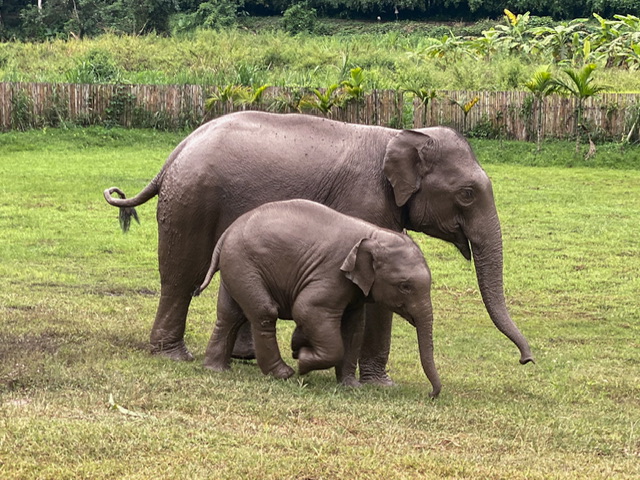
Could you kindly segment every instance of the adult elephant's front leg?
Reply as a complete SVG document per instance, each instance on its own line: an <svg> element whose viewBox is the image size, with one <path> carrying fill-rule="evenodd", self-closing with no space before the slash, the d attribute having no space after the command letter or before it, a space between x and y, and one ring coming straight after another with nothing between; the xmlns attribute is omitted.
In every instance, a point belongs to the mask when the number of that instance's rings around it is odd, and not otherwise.
<svg viewBox="0 0 640 480"><path fill-rule="evenodd" d="M377 384L383 386L392 386L393 382L386 372L386 368L389 357L390 349L392 319L393 313L384 307L374 304L367 304L365 308L365 326L359 362L360 376L360 381L364 383Z"/></svg>

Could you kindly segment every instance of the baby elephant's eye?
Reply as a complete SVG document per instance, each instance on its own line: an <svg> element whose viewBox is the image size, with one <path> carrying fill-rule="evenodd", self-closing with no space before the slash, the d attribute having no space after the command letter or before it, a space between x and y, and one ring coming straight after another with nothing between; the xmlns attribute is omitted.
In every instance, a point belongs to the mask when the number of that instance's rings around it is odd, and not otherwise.
<svg viewBox="0 0 640 480"><path fill-rule="evenodd" d="M401 293L406 294L411 293L412 289L412 285L408 282L402 282L398 285L398 289L399 289Z"/></svg>

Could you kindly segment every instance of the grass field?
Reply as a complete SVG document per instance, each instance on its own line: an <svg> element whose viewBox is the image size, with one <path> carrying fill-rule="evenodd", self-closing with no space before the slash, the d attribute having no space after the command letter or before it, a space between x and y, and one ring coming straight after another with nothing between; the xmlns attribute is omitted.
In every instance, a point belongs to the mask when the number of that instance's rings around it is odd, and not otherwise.
<svg viewBox="0 0 640 480"><path fill-rule="evenodd" d="M116 209L104 203L102 189L116 184L132 195L151 179L182 135L141 131L90 129L0 134L0 479L239 479L627 479L640 477L640 174L639 162L629 162L624 170L585 167L572 156L574 144L548 143L542 156L532 155L533 145L478 141L473 144L493 182L504 234L506 294L513 317L531 343L537 364L519 365L517 349L493 327L483 307L471 266L450 245L416 234L433 272L436 358L444 388L438 401L428 400L429 384L421 371L413 328L401 319L395 321L389 370L398 387L349 389L337 387L332 372L317 372L283 382L261 376L254 363L235 363L230 373L212 374L200 366L215 315L215 287L192 302L186 339L197 360L191 363L174 363L149 355L146 344L158 299L155 200L138 209L142 223L125 236L119 230ZM638 148L601 147L592 165L605 165L613 154L638 159ZM293 325L281 321L279 331L284 353ZM526 157L540 164L553 157L548 166L513 165Z"/></svg>

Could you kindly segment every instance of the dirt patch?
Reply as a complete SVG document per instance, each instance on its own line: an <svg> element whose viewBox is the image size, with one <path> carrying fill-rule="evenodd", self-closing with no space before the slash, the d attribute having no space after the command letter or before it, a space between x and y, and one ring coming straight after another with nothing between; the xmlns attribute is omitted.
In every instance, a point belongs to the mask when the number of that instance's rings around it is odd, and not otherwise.
<svg viewBox="0 0 640 480"><path fill-rule="evenodd" d="M104 296L111 296L116 297L138 295L148 297L152 297L157 296L157 293L158 292L144 288L142 289L107 289L95 290L91 293Z"/></svg>
<svg viewBox="0 0 640 480"><path fill-rule="evenodd" d="M27 356L31 353L41 353L50 355L56 353L61 345L65 340L60 334L53 332L44 332L40 334L7 335L0 332L0 358L18 358Z"/></svg>
<svg viewBox="0 0 640 480"><path fill-rule="evenodd" d="M8 335L0 333L0 369L0 389L4 387L12 390L19 387L31 373L43 367L43 357L54 355L65 341L62 336L54 332L44 332L39 334Z"/></svg>

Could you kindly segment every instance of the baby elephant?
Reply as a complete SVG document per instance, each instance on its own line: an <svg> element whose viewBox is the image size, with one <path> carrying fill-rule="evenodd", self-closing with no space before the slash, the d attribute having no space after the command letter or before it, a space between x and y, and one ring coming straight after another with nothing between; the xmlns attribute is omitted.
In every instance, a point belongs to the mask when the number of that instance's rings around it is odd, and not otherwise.
<svg viewBox="0 0 640 480"><path fill-rule="evenodd" d="M433 320L430 293L430 273L421 250L407 235L380 228L372 224L340 213L320 204L305 200L290 200L265 204L241 216L225 231L215 248L209 270L203 283L194 294L198 295L210 282L216 271L221 271L221 286L218 304L218 319L205 355L205 367L219 371L229 369L235 337L246 316L250 322L258 365L263 373L279 378L289 378L295 372L282 360L276 338L276 319L293 319L308 339L308 344L300 346L297 355L300 375L313 370L336 367L337 379L345 385L358 386L355 373L362 335L364 302L377 302L402 316L416 327L422 366L433 387L431 397L437 396L441 387L433 356L432 326Z"/></svg>

